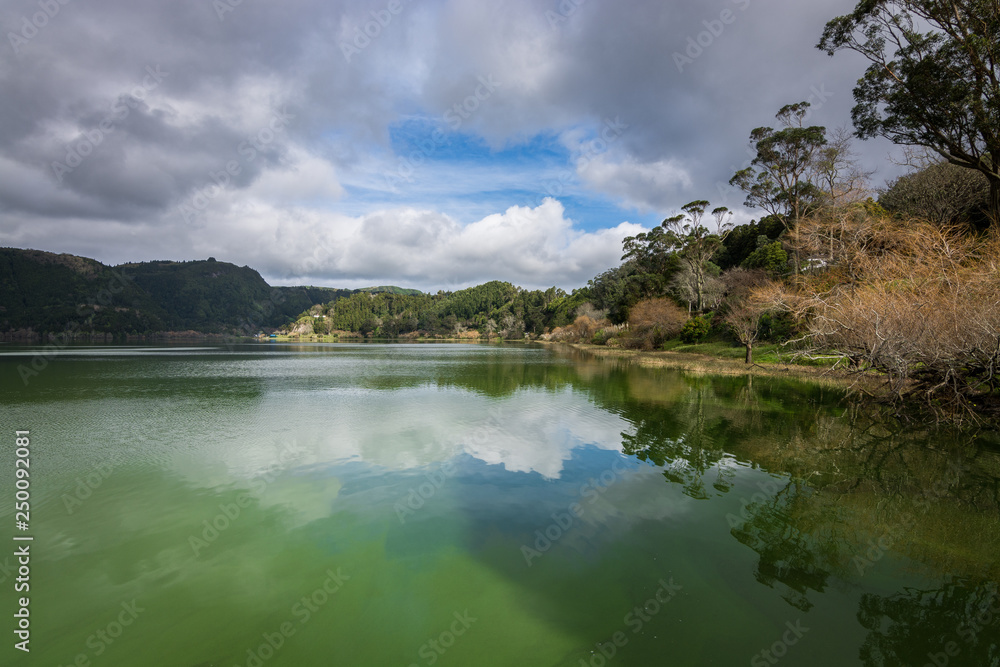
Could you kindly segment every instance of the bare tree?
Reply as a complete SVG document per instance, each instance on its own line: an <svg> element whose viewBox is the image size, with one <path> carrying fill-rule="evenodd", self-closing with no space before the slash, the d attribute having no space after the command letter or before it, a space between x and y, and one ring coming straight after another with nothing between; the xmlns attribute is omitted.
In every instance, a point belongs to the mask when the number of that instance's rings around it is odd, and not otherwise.
<svg viewBox="0 0 1000 667"><path fill-rule="evenodd" d="M727 292L728 310L722 319L745 348L745 364L753 364L753 347L760 335L761 317L771 308L767 300L759 297L758 292L763 293L773 284L764 271L735 268L724 274L723 279Z"/></svg>
<svg viewBox="0 0 1000 667"><path fill-rule="evenodd" d="M843 206L860 201L871 195L869 183L876 170L865 170L862 166L859 157L853 147L853 135L845 126L833 130L826 143L818 152L815 165L817 186L821 189L826 205L835 206Z"/></svg>
<svg viewBox="0 0 1000 667"><path fill-rule="evenodd" d="M932 410L961 414L975 403L996 395L1000 381L1000 234L974 237L921 220L900 221L871 215L842 216L843 229L836 235L841 245L837 262L825 274L814 277L797 291L771 292L770 300L786 307L807 322L811 349L832 351L845 357L855 369L877 371L885 380L889 394L897 399L907 396L921 396Z"/></svg>

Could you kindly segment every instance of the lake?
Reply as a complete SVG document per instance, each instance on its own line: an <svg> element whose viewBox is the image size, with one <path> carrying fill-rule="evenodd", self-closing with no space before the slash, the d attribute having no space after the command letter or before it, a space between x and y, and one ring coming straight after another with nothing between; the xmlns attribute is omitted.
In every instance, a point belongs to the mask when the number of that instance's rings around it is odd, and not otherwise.
<svg viewBox="0 0 1000 667"><path fill-rule="evenodd" d="M995 430L971 434L898 422L850 404L840 389L770 378L690 376L551 347L445 344L261 344L226 346L73 346L40 360L34 347L0 346L3 438L0 504L9 545L0 555L5 614L3 664L198 667L448 665L671 665L1000 665L1000 438ZM13 649L16 550L30 543L30 655ZM30 525L25 532L14 528L15 430L30 430ZM37 374L20 377L34 360Z"/></svg>

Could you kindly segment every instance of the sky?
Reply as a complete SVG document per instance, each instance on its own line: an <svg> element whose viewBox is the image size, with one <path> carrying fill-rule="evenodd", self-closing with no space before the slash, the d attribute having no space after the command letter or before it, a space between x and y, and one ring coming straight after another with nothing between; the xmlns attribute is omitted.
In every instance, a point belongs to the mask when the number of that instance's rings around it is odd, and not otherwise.
<svg viewBox="0 0 1000 667"><path fill-rule="evenodd" d="M761 217L727 181L747 163L749 131L775 122L780 106L805 100L812 104L808 122L829 127L849 126L853 86L866 63L848 51L831 58L815 48L827 20L852 11L855 0L710 0L703 2L625 0L184 0L5 0L0 15L0 245L87 256L111 265L130 261L216 259L255 268L273 285L305 284L352 288L390 284L437 292L500 279L528 288L575 288L620 263L622 239L651 228L693 199L731 208L735 224ZM899 171L884 140L855 145L877 186Z"/></svg>

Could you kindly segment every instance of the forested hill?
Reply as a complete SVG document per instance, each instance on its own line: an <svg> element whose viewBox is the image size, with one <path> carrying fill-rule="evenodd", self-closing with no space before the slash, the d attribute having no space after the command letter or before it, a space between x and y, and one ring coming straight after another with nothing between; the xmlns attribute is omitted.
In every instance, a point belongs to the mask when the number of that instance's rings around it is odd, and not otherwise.
<svg viewBox="0 0 1000 667"><path fill-rule="evenodd" d="M334 329L388 336L419 330L435 333L453 333L469 327L519 337L567 322L583 297L570 297L561 290L527 291L499 280L455 292L427 294L415 289L381 286L350 290L321 287L270 287L255 269L214 260L141 262L110 266L89 258L31 250L0 248L0 335L57 334L61 332L136 335L189 331L251 336L261 331L290 328L298 321L315 321L316 329Z"/></svg>
<svg viewBox="0 0 1000 667"><path fill-rule="evenodd" d="M539 335L548 329L570 323L578 307L582 305L589 293L585 288L570 295L555 287L544 290L526 290L503 281L491 281L486 283L453 292L403 294L398 292L360 293L316 306L301 315L294 327L295 331L322 334L338 331L349 331L377 337L394 337L406 334L462 335L466 332L520 339L526 334Z"/></svg>
<svg viewBox="0 0 1000 667"><path fill-rule="evenodd" d="M358 291L317 287L272 287L253 269L213 260L180 262L158 261L110 266L89 258L31 250L0 248L0 333L30 330L37 333L70 331L120 334L143 334L168 331L251 334L283 325L315 304L328 303Z"/></svg>

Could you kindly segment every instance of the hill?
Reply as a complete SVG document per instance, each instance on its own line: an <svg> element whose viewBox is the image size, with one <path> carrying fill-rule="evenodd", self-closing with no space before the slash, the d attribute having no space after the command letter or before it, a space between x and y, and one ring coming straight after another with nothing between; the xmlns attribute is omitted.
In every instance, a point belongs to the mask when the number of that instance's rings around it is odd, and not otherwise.
<svg viewBox="0 0 1000 667"><path fill-rule="evenodd" d="M0 247L0 334L20 337L64 332L123 335L146 335L166 332L247 335L305 324L317 332L340 330L390 337L413 332L452 333L473 329L520 339L525 333L540 334L548 327L567 324L583 296L568 297L562 290L527 291L505 282L493 281L458 291L433 294L394 286L380 286L353 290L311 286L271 287L254 268L214 260L175 261L161 260L108 266L88 257Z"/></svg>
<svg viewBox="0 0 1000 667"><path fill-rule="evenodd" d="M168 331L192 331L207 333L253 334L262 329L272 329L294 320L296 316L314 305L332 303L358 291L320 287L272 287L253 269L211 259L194 261L156 261L109 266L90 258L15 248L0 248L0 332L88 332L117 334L144 334Z"/></svg>
<svg viewBox="0 0 1000 667"><path fill-rule="evenodd" d="M63 331L74 322L73 331L123 332L163 330L168 314L151 296L119 272L95 260L71 255L0 247L0 331L8 332L20 330L47 331Z"/></svg>

